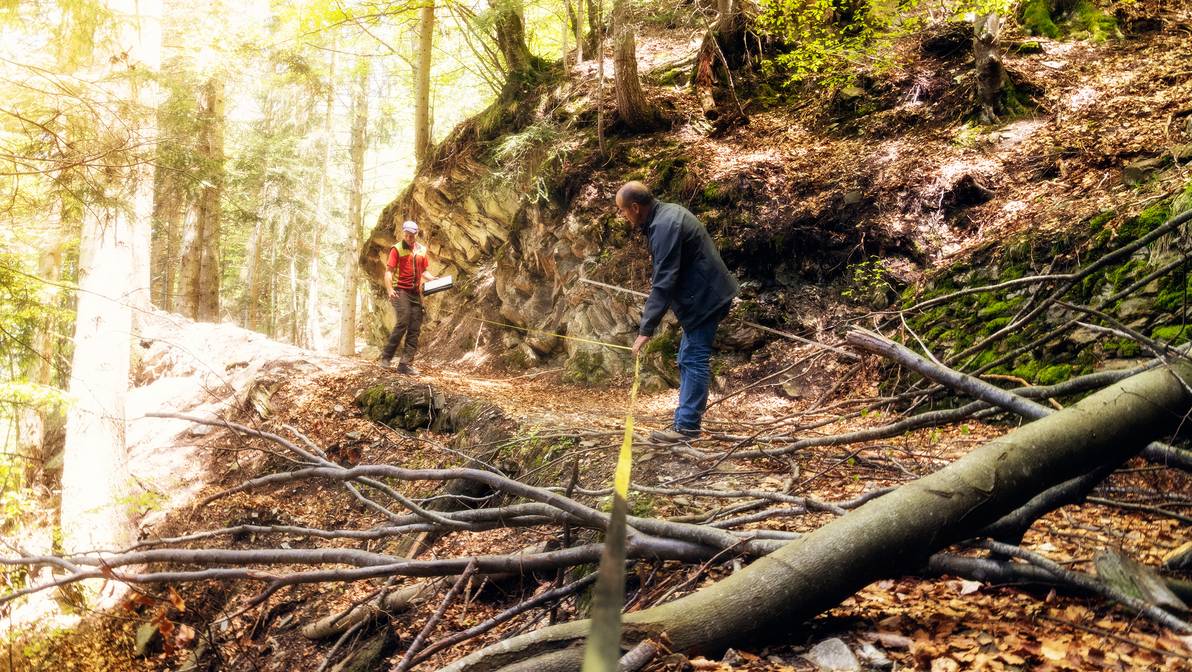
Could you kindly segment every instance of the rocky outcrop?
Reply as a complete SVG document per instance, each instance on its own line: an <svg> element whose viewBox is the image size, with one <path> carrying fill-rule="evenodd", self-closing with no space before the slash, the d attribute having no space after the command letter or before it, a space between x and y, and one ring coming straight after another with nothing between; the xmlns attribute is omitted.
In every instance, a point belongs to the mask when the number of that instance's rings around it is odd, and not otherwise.
<svg viewBox="0 0 1192 672"><path fill-rule="evenodd" d="M380 290L384 259L395 240L393 230L406 219L416 219L425 230L435 273L454 275L458 289L428 298L425 333L432 334L433 354L442 357L494 358L522 367L560 358L574 379L592 383L628 369L630 362L625 352L562 337L557 334L626 345L631 343L639 313L636 300L579 283L578 279L598 264L601 251L599 224L582 217L583 205L608 197L593 191L564 205L557 194L525 193L514 179L499 179L496 170L471 156L456 156L423 172L395 202L385 209L365 246L360 259L374 288L371 294L373 340L379 340L393 322Z"/></svg>

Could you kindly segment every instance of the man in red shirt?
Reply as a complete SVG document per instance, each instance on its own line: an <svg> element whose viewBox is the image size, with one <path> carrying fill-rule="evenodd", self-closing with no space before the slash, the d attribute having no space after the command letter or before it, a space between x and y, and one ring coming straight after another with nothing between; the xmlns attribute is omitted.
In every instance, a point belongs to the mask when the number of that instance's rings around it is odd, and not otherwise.
<svg viewBox="0 0 1192 672"><path fill-rule="evenodd" d="M391 359L404 338L404 346L397 369L402 374L419 375L418 371L410 364L416 351L423 317L422 295L423 283L436 277L428 271L429 260L425 246L417 242L418 226L414 221L405 221L402 227L402 239L391 249L384 276L387 292L396 314L396 322L381 355L379 362L382 366L391 366Z"/></svg>

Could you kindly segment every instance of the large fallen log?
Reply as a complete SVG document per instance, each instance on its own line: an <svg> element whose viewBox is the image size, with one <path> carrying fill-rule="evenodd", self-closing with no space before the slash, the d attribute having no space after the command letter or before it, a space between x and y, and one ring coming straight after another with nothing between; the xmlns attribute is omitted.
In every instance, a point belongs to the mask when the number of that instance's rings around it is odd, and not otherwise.
<svg viewBox="0 0 1192 672"><path fill-rule="evenodd" d="M899 575L920 568L932 553L968 537L1019 507L1039 493L1102 465L1119 462L1176 426L1192 405L1192 394L1184 381L1192 378L1192 366L1180 361L1171 367L1144 372L1094 394L1076 404L986 443L943 469L905 485L788 544L724 580L681 599L625 616L622 650L665 633L675 651L714 652L747 640L782 635L879 578ZM503 670L577 670L588 621L577 621L532 632L488 646L444 668L455 672Z"/></svg>

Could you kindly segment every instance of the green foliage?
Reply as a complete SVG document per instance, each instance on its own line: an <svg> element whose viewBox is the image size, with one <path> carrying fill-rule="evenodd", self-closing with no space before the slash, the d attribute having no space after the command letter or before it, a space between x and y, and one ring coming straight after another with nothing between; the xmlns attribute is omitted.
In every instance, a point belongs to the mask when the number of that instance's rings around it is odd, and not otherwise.
<svg viewBox="0 0 1192 672"><path fill-rule="evenodd" d="M1151 333L1151 338L1162 343L1173 344L1181 343L1192 338L1192 325L1170 325L1154 328Z"/></svg>
<svg viewBox="0 0 1192 672"><path fill-rule="evenodd" d="M505 134L494 143L490 151L492 170L486 180L486 188L491 191L508 188L511 183L524 187L531 203L544 202L550 199L552 186L548 180L549 176L558 173L558 169L572 148L561 127L548 121L541 121L530 125L519 132Z"/></svg>
<svg viewBox="0 0 1192 672"><path fill-rule="evenodd" d="M1052 385L1064 381L1071 377L1073 370L1073 366L1069 364L1059 364L1041 368L1035 378L1036 385Z"/></svg>
<svg viewBox="0 0 1192 672"><path fill-rule="evenodd" d="M942 11L925 11L921 0L764 0L757 21L758 30L783 42L787 50L766 63L769 72L784 76L787 85L813 83L828 87L843 87L854 83L860 69L858 65L880 72L894 65L894 41L921 28L928 19L950 21L971 20L972 16L992 13L1007 14L1013 5L1009 0L957 0L943 3Z"/></svg>
<svg viewBox="0 0 1192 672"><path fill-rule="evenodd" d="M883 259L873 255L869 260L850 265L849 269L852 280L851 285L840 293L845 297L864 304L871 305L884 304L887 296L894 288L890 281L890 275Z"/></svg>
<svg viewBox="0 0 1192 672"><path fill-rule="evenodd" d="M788 85L815 82L828 87L845 86L853 81L855 74L847 65L858 58L874 58L902 28L897 4L874 2L870 0L812 0L805 2L790 0L765 0L757 22L759 30L784 42L789 49L768 63L769 68L784 75Z"/></svg>

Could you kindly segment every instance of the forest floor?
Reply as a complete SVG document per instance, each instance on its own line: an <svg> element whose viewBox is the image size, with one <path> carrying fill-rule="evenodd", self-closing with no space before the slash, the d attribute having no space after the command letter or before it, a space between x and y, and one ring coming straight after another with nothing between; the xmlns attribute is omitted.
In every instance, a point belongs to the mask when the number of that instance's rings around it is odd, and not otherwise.
<svg viewBox="0 0 1192 672"><path fill-rule="evenodd" d="M698 183L784 185L755 193L758 225L797 220L866 224L917 243L927 268L1013 234L1066 227L1110 209L1118 223L1189 180L1186 166L1126 181L1126 163L1164 155L1192 140L1192 41L1175 29L1142 39L1110 43L1040 40L1042 53L1007 55L1011 76L1036 94L1037 113L999 127L981 128L965 123L964 59L927 53L865 88L871 111L833 116L824 101L752 113L750 123L711 137L693 101L675 94L683 122L665 137L694 152ZM812 670L804 655L816 642L835 636L901 668L928 670L1192 670L1192 644L1100 599L946 578L899 577L876 582L818 618L789 641L763 646L747 643L717 659L669 660L650 669L745 670ZM441 436L402 433L367 420L353 401L358 391L397 374L368 362L310 353L228 325L200 325L161 316L129 403L130 418L161 410L220 417L291 436L289 427L350 461L425 466L454 464ZM330 648L301 637L298 625L354 603L374 588L362 584L311 586L284 591L253 611L235 613L260 585L197 584L131 593L121 611L86 614L71 635L57 630L56 604L44 601L22 605L0 629L40 621L37 636L11 638L0 654L0 670L183 670L196 648L223 670L316 670ZM249 522L302 524L325 528L369 526L377 521L334 485L311 482L235 495L196 509L201 497L288 464L269 444L224 430L195 428L183 420L134 419L130 427L131 467L144 497L141 535L150 538ZM927 474L1010 427L971 420L958 426L912 432L894 440L800 451L782 459L702 461L691 452L640 445L635 454L634 481L646 485L680 482L707 488L763 489L838 501ZM857 368L780 340L720 376L699 448L730 448L740 436L829 435L886 423L889 413L862 411L879 393L883 372L875 361ZM595 388L569 385L555 372L509 373L426 363L418 382L494 404L520 424L522 442L575 439L554 461L579 459L580 487L597 490L609 484L626 407L627 380ZM1186 541L1192 481L1184 474L1136 462L1111 477L1101 493L1112 499L1165 506L1184 518L1099 504L1067 507L1036 522L1023 545L1086 572L1098 550L1116 548L1151 566ZM629 576L629 611L679 597L734 571L735 563L697 567L639 562ZM432 640L482 621L542 586L500 584L452 603ZM427 558L516 551L541 540L541 533L525 528L445 536L427 551ZM660 518L704 513L725 503L696 497L638 497L631 502L635 512ZM533 611L426 663L425 669L548 621L545 612ZM646 34L639 48L643 71L685 55L695 42ZM434 594L389 625L403 644L417 634L450 585L445 579ZM666 426L676 392L643 395L636 413L640 434ZM991 201L957 209L942 200L967 175L995 192ZM844 320L839 303L816 301L794 319L820 331ZM753 526L805 532L827 522L830 513L758 521ZM52 548L52 514L18 539L31 550ZM135 632L146 623L157 623L161 641L146 657L134 656ZM596 175L598 205L606 213L614 175ZM586 607L567 601L557 613L571 619ZM863 207L849 210L841 199L859 189ZM226 543L241 549L267 541L246 536ZM1178 499L1148 500L1151 492L1170 493ZM908 264L896 268L908 278L920 271Z"/></svg>
<svg viewBox="0 0 1192 672"><path fill-rule="evenodd" d="M671 658L650 670L813 670L803 655L814 643L835 636L901 668L931 670L1192 670L1192 641L1165 634L1147 620L1098 599L955 579L902 577L875 582L804 628L790 641L761 647L746 643L717 660ZM446 466L458 460L440 448L448 437L400 432L373 423L353 401L357 391L398 375L360 360L313 355L228 325L193 325L171 317L164 346L147 358L139 394L156 388L154 410L201 414L208 411L247 425L288 435L292 428L346 461L410 466ZM227 670L315 670L329 650L300 636L298 625L353 604L375 588L362 584L308 586L284 591L253 610L235 614L260 585L187 584L171 590L147 587L130 594L116 612L86 616L77 634L24 645L8 665L15 670L83 669L142 670L179 669L199 644ZM160 495L140 524L143 539L246 523L283 523L328 528L364 528L379 521L337 486L312 481L233 495L196 509L197 499L255 476L286 468L271 444L223 430L196 430L180 420L141 438L132 466L145 490ZM638 443L633 482L739 490L760 489L839 501L931 472L1009 427L973 421L955 427L918 431L891 441L802 450L785 458L707 463L680 451ZM497 405L522 426L518 441L576 437L554 460L579 459L579 487L596 490L609 485L627 403L627 386L575 387L552 375L481 377L427 364L418 382ZM811 367L817 375L777 377L763 386L729 379L712 398L707 438L692 444L696 449L731 446L729 435L802 436L838 433L890 421L885 413L851 414L877 395L878 363L852 368L823 356ZM1089 504L1064 508L1036 523L1023 545L1076 569L1091 571L1093 553L1116 547L1151 566L1187 539L1184 523L1169 516ZM631 612L688 593L733 571L737 563L696 567L642 561L630 572L628 600ZM468 627L542 589L537 578L489 585L452 605L430 639ZM456 534L438 540L422 557L512 552L542 540L542 532L526 529ZM1138 463L1112 477L1105 492L1126 501L1134 491L1192 492L1187 475ZM664 518L705 512L728 504L699 497L633 497L631 505L638 514ZM423 666L430 670L478 646L545 623L546 612L532 611L464 645L445 651ZM638 436L665 425L676 396L674 390L642 397L637 409ZM452 581L447 578L431 596L388 626L406 644L419 631ZM166 380L195 375L196 368L225 381L166 398L160 392ZM830 513L764 520L757 527L808 532L831 518ZM137 629L154 622L165 637L145 658L133 655ZM205 356L197 368L187 342L221 342L222 359ZM775 360L794 363L812 353L806 346L772 345ZM217 545L242 549L276 542L245 535ZM253 407L251 391L269 389L267 419ZM557 614L573 619L583 608L566 601ZM295 547L334 543L291 538Z"/></svg>

